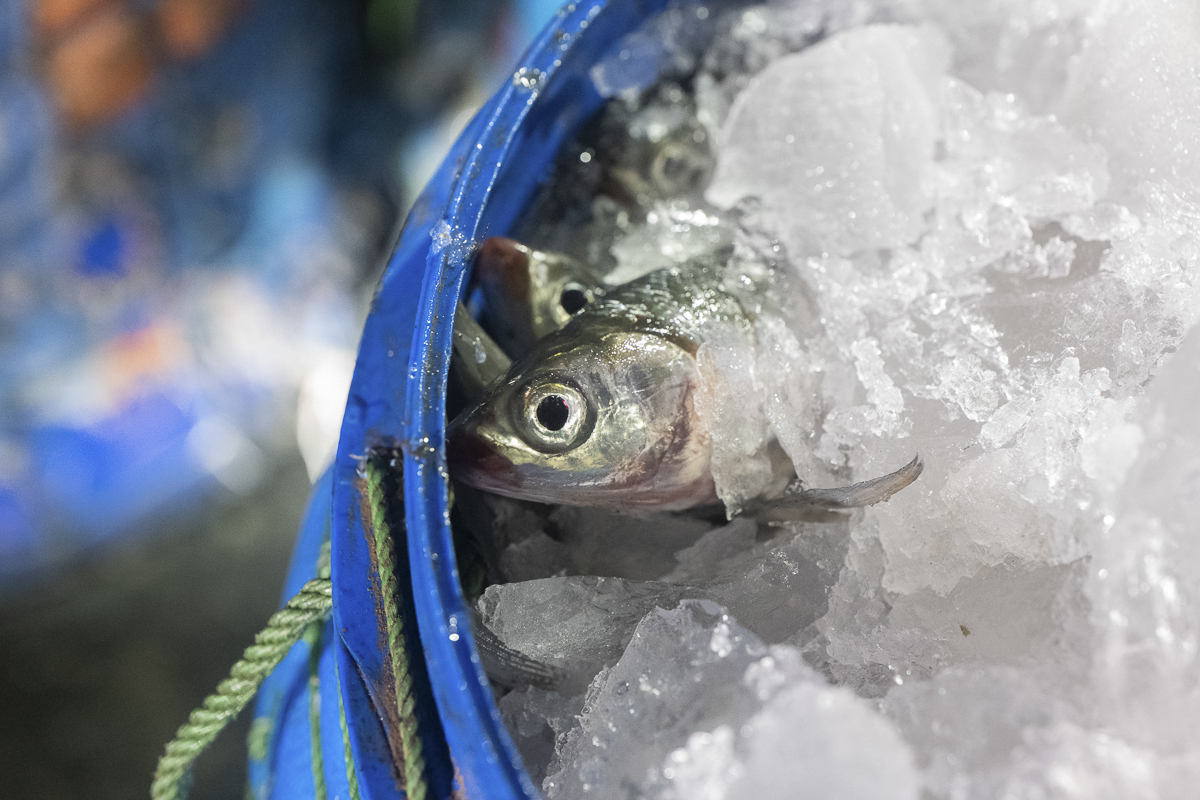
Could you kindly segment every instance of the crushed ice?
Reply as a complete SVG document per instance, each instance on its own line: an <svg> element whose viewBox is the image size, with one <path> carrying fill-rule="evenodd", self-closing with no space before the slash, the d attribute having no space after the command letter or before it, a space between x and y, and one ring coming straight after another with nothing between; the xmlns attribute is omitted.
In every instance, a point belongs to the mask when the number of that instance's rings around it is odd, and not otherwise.
<svg viewBox="0 0 1200 800"><path fill-rule="evenodd" d="M695 113L716 153L716 169L704 195L647 201L646 216L588 230L622 279L720 247L731 249L732 284L773 271L780 283L753 341L730 341L697 354L715 389L700 401L714 429L714 470L723 498L735 506L770 480L778 451L814 483L880 475L921 452L927 469L916 485L844 522L764 528L742 518L718 527L678 518L644 521L562 508L549 517L511 508L501 528L511 583L490 587L482 601L487 622L511 646L567 668L572 680L562 694L531 689L500 700L512 734L547 797L1191 798L1200 779L1200 421L1193 404L1200 385L1200 99L1200 13L1193 2L911 0L902 4L782 3L727 12L680 3L592 70L600 91L636 102L650 66L667 81L694 72ZM596 219L619 218L597 200Z"/></svg>

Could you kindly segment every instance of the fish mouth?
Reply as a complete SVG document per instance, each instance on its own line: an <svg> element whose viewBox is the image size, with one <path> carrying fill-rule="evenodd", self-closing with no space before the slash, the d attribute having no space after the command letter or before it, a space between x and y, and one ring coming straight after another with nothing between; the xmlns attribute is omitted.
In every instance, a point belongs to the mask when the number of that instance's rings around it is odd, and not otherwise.
<svg viewBox="0 0 1200 800"><path fill-rule="evenodd" d="M456 419L447 430L446 447L447 466L451 477L475 488L493 491L513 490L520 487L523 481L513 461L502 453L496 443L479 432L474 424L460 424Z"/></svg>

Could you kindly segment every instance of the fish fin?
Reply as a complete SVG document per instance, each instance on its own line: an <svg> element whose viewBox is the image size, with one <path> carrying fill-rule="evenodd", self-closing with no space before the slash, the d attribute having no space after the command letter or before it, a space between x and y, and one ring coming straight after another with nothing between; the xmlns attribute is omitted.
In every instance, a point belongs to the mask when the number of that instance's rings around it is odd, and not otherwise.
<svg viewBox="0 0 1200 800"><path fill-rule="evenodd" d="M480 661L489 680L508 689L520 689L530 686L550 690L561 686L566 674L559 668L537 660L507 646L484 624L481 613L476 608L470 608L471 628L476 648L479 654Z"/></svg>
<svg viewBox="0 0 1200 800"><path fill-rule="evenodd" d="M493 236L484 241L479 247L475 256L475 277L482 282L502 291L508 296L519 302L529 297L531 276L529 265L532 252L529 248L514 240L505 237Z"/></svg>
<svg viewBox="0 0 1200 800"><path fill-rule="evenodd" d="M793 490L777 498L758 502L744 512L764 521L806 520L811 521L829 521L845 516L840 512L885 501L917 479L924 467L921 458L918 454L912 461L892 473L848 486L835 488Z"/></svg>
<svg viewBox="0 0 1200 800"><path fill-rule="evenodd" d="M512 361L474 319L461 301L456 308L453 332L452 362L467 394L475 401L487 386L507 374Z"/></svg>

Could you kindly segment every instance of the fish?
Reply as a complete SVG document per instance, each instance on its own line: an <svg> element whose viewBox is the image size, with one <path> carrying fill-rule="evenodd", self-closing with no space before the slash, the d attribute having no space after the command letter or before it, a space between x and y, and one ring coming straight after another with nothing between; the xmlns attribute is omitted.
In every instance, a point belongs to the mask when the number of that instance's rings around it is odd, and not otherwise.
<svg viewBox="0 0 1200 800"><path fill-rule="evenodd" d="M603 281L583 263L562 254L537 251L506 237L490 237L478 248L474 261L474 280L484 296L483 324L476 320L461 301L457 306L453 331L453 357L454 373L460 386L468 396L477 397L486 386L505 373L511 365L511 355L528 352L539 339L565 325L572 317L604 292Z"/></svg>
<svg viewBox="0 0 1200 800"><path fill-rule="evenodd" d="M450 476L474 488L521 500L594 507L634 513L711 508L720 504L712 472L712 434L695 410L701 377L696 358L697 350L714 329L751 331L756 317L723 282L724 261L716 254L653 272L602 294L540 340L451 422L447 430L446 453ZM759 498L746 509L767 519L802 518L882 502L914 481L924 468L919 456L893 473L846 487L810 490L797 481L779 496Z"/></svg>
<svg viewBox="0 0 1200 800"><path fill-rule="evenodd" d="M512 357L529 351L543 337L561 328L576 314L604 293L604 281L585 264L562 254L534 250L512 239L496 236L483 241L475 257L473 278L481 290L484 300L484 321L498 346Z"/></svg>
<svg viewBox="0 0 1200 800"><path fill-rule="evenodd" d="M683 197L699 197L709 183L716 166L716 160L706 126L700 121L692 95L677 84L667 82L651 96L638 101L636 108L619 102L610 109L597 137L598 160L606 166L601 190L631 210L647 211L657 202Z"/></svg>

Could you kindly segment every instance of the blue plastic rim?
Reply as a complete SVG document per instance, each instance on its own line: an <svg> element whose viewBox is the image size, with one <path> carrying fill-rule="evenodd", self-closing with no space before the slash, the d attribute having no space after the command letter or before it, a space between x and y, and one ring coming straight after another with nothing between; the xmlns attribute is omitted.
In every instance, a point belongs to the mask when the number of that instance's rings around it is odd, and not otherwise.
<svg viewBox="0 0 1200 800"><path fill-rule="evenodd" d="M398 445L404 452L404 491L415 610L436 706L449 752L447 763L432 764L436 796L449 793L449 776L457 773L468 796L493 800L538 797L501 720L472 642L451 539L444 454L445 406L453 317L476 245L489 236L506 233L519 218L550 169L562 143L604 103L589 79L589 69L623 36L668 5L667 0L596 0L566 5L536 39L510 81L497 92L465 129L411 212L376 295L363 334L333 470L332 569L339 687L346 702L347 724L363 797L396 797L398 790L387 765L387 744L368 696L383 685L383 653L370 580L373 570L361 520L356 485L358 458L374 445Z"/></svg>

